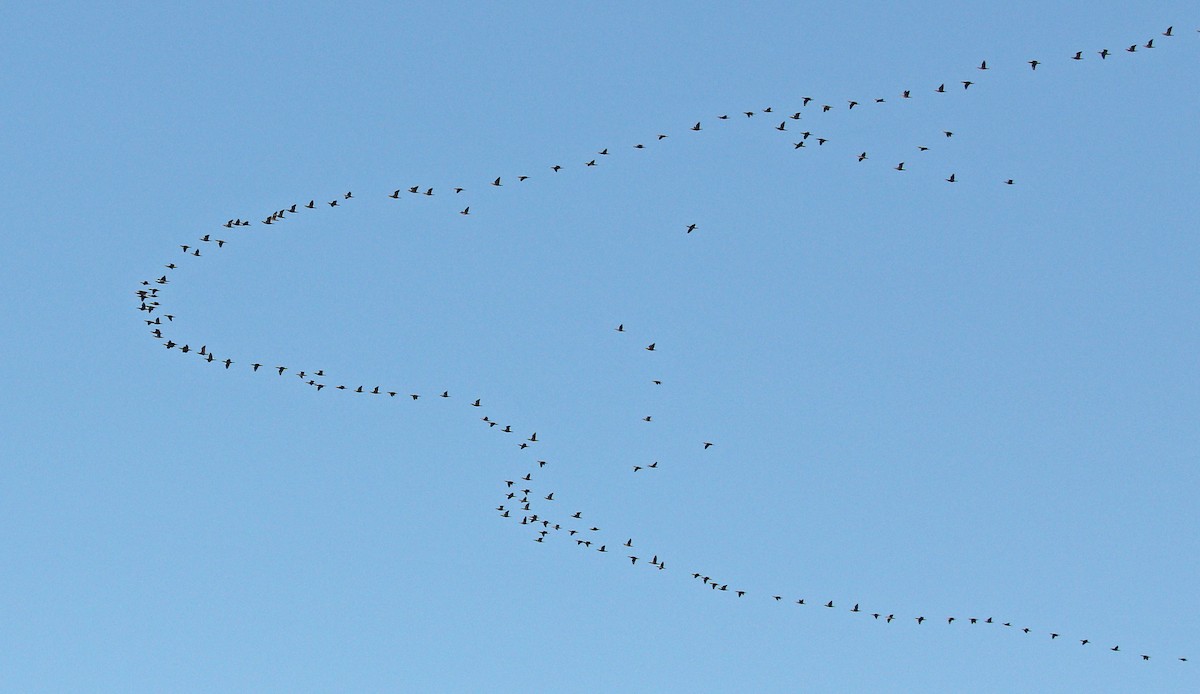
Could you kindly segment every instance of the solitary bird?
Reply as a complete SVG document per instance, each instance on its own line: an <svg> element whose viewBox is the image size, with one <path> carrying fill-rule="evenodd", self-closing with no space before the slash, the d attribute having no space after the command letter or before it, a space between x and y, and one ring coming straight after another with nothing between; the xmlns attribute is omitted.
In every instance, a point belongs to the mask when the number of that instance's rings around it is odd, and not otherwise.
<svg viewBox="0 0 1200 694"><path fill-rule="evenodd" d="M652 343L646 347L645 350L650 351L655 351L656 345L656 343Z"/></svg>
<svg viewBox="0 0 1200 694"><path fill-rule="evenodd" d="M697 228L697 225L694 223L690 224L689 224L686 230L686 233L690 233L689 234Z"/></svg>
<svg viewBox="0 0 1200 694"><path fill-rule="evenodd" d="M1035 71L1037 67L1040 63L1040 61L1036 60L1031 60L1027 62L1031 65L1031 69Z"/></svg>
<svg viewBox="0 0 1200 694"><path fill-rule="evenodd" d="M701 124L702 123L698 122L693 126L692 125L691 130L696 131L702 130L701 129Z"/></svg>
<svg viewBox="0 0 1200 694"><path fill-rule="evenodd" d="M497 177L492 183L493 186L497 186L498 187L502 185L501 182L501 177Z"/></svg>

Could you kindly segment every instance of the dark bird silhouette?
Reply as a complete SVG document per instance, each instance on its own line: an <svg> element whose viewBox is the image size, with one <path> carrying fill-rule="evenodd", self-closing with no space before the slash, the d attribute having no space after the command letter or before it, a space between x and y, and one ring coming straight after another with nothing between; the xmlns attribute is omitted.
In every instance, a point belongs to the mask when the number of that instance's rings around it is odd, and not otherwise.
<svg viewBox="0 0 1200 694"><path fill-rule="evenodd" d="M255 372L263 365L259 363L253 363L252 366L252 370Z"/></svg>
<svg viewBox="0 0 1200 694"><path fill-rule="evenodd" d="M711 442L703 442L703 449L706 450L712 446L714 444Z"/></svg>
<svg viewBox="0 0 1200 694"><path fill-rule="evenodd" d="M497 186L498 187L502 185L501 182L501 177L497 177L492 183L493 186Z"/></svg>
<svg viewBox="0 0 1200 694"><path fill-rule="evenodd" d="M1169 26L1162 34L1164 36L1169 37L1173 36L1173 26Z"/></svg>
<svg viewBox="0 0 1200 694"><path fill-rule="evenodd" d="M690 233L689 234L697 228L697 225L694 223L690 224L689 224L686 230L686 233Z"/></svg>
<svg viewBox="0 0 1200 694"><path fill-rule="evenodd" d="M971 81L962 81L963 87L964 85L964 90L968 89L972 84L975 84Z"/></svg>
<svg viewBox="0 0 1200 694"><path fill-rule="evenodd" d="M1072 56L1073 61L1074 60L1082 60L1082 51L1079 51L1074 54L1076 55Z"/></svg>
<svg viewBox="0 0 1200 694"><path fill-rule="evenodd" d="M956 176L953 172L949 177L950 178L944 179L948 182L952 183L956 182Z"/></svg>
<svg viewBox="0 0 1200 694"><path fill-rule="evenodd" d="M1031 69L1035 71L1037 67L1040 63L1040 61L1036 60L1031 60L1027 62L1031 65Z"/></svg>
<svg viewBox="0 0 1200 694"><path fill-rule="evenodd" d="M469 208L469 206L460 211L460 214L465 215L469 215L470 206Z"/></svg>
<svg viewBox="0 0 1200 694"><path fill-rule="evenodd" d="M918 624L920 624L927 619L922 616L920 616L916 618L915 618Z"/></svg>
<svg viewBox="0 0 1200 694"><path fill-rule="evenodd" d="M944 93L945 91L945 85L944 83L940 85L939 86L935 91L939 93Z"/></svg>
<svg viewBox="0 0 1200 694"><path fill-rule="evenodd" d="M1104 49L1100 51L1099 50L1099 54L1102 59L1106 59L1109 54L1110 54L1108 50L1109 49Z"/></svg>
<svg viewBox="0 0 1200 694"><path fill-rule="evenodd" d="M834 604L832 600L823 605L827 608L833 608Z"/></svg>
<svg viewBox="0 0 1200 694"><path fill-rule="evenodd" d="M701 124L702 123L698 122L693 126L691 128L692 131L700 131L701 129Z"/></svg>
<svg viewBox="0 0 1200 694"><path fill-rule="evenodd" d="M904 171L904 162L900 162L895 168L895 170L902 171Z"/></svg>
<svg viewBox="0 0 1200 694"><path fill-rule="evenodd" d="M287 367L279 366L277 366L278 374L278 375L282 375L284 371L285 371Z"/></svg>
<svg viewBox="0 0 1200 694"><path fill-rule="evenodd" d="M594 159L589 161L584 165L589 166L594 166L596 165L596 161Z"/></svg>
<svg viewBox="0 0 1200 694"><path fill-rule="evenodd" d="M655 351L656 345L656 343L652 343L646 347L645 350L650 351Z"/></svg>
<svg viewBox="0 0 1200 694"><path fill-rule="evenodd" d="M779 125L774 128L777 130L782 131L786 131L786 121L782 121Z"/></svg>

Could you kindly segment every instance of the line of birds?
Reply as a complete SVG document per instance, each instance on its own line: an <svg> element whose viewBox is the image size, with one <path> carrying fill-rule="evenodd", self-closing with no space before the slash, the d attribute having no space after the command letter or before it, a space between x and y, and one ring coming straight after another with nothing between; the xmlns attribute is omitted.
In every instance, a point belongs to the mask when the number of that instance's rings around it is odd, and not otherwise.
<svg viewBox="0 0 1200 694"><path fill-rule="evenodd" d="M556 512L562 506L556 490L538 489L532 484L535 473L550 464L546 459L526 458L529 466L522 475L504 481L503 499L495 509L503 519L519 519L519 525L534 529L534 542L545 543L547 538L564 537L583 549L623 556L634 568L640 563L657 571L666 571L666 561L656 552L635 551L634 537L622 541L605 539L600 527L583 522L582 510L565 515ZM324 369L293 369L289 366L217 356L205 343L194 349L189 342L177 342L163 331L175 326L176 314L167 313L160 300L170 278L166 274L142 281L136 292L140 310L152 336L167 349L183 354L195 354L206 362L221 364L227 371L235 364L246 364L254 374L262 370L280 377L290 371L299 381L319 392L326 388L364 395L384 395L416 402L425 396L421 393L396 390L377 385L335 383L327 377ZM185 257L206 257L202 250L223 249L229 242L206 232L196 243L179 245ZM315 198L305 204L297 203L275 210L261 220L263 225L279 224L304 209L313 210L319 206ZM692 577L714 592L731 592L739 598L758 595L742 589L730 589L728 581L718 580L703 572L691 572ZM479 419L491 430L507 434L517 433L511 424L502 423L486 413ZM897 619L895 612L866 612L857 602L848 612L869 614L876 620L888 625ZM526 437L521 433L515 447L527 451L541 442L536 431ZM323 203L331 209L342 203L356 198L349 191ZM969 616L968 624L995 624L1011 628L1013 623ZM229 229L252 226L250 220L231 218L221 226ZM433 187L411 186L407 193L433 197ZM774 129L787 132L787 120L799 120L803 114L796 110ZM633 473L659 468L658 460L648 464L633 465ZM774 112L771 107L742 113L747 118ZM800 150L813 134L805 130L794 147ZM650 342L638 351L656 353L660 351L656 342ZM482 399L467 397L467 406L482 408ZM763 596L779 604L785 601L783 593ZM428 397L452 399L448 388ZM709 451L715 442L701 441L699 451ZM804 597L786 600L801 606L810 604ZM920 614L911 618L918 626L929 620ZM1059 640L1061 633L1039 630L1053 640ZM503 187L503 176L491 180L491 187ZM395 189L387 198L400 199L404 189ZM835 610L834 600L813 602ZM683 229L688 235L699 227L692 222ZM620 334L629 332L622 322L613 329ZM821 114L834 110L830 104L820 104ZM847 112L860 105L859 101L848 100ZM1036 633L1032 628L1021 627L1014 630L1027 634ZM861 163L869 158L865 150L856 156ZM1044 62L1029 60L1033 72ZM976 83L970 80L962 80L964 91ZM164 266L170 271L179 267L174 260ZM1141 45L1144 50L1154 48L1152 39ZM703 123L697 121L689 130L700 131ZM664 385L661 379L650 379L653 387ZM947 626L961 620L952 616L946 618ZM984 60L977 69L993 70ZM653 423L653 415L644 415L642 422ZM464 193L465 187L452 187L454 194ZM1099 56L1105 60L1112 54L1102 49ZM804 96L802 107L806 107L814 100ZM957 176L952 172L945 181L957 182ZM904 90L900 98L911 98L911 90ZM818 147L829 140L815 136ZM1090 645L1091 639L1077 639L1081 645ZM1174 37L1172 26L1161 34ZM894 168L900 171L907 170L903 161ZM530 178L523 175L516 177L518 184ZM610 545L638 554L608 549ZM460 211L461 215L470 214L470 205ZM953 137L953 131L942 131L945 138ZM1082 61L1083 51L1070 58ZM945 93L945 83L933 91ZM1143 661L1151 660L1150 654L1140 654ZM594 157L583 166L596 166ZM1137 43L1125 50L1136 53ZM564 168L556 164L551 171L558 172ZM669 137L665 134L658 134L657 141ZM1108 650L1122 652L1115 644ZM884 103L886 99L876 98L873 103ZM607 147L597 154L608 156ZM729 120L727 113L717 119ZM645 149L640 142L634 149ZM1012 185L1012 178L1003 182Z"/></svg>

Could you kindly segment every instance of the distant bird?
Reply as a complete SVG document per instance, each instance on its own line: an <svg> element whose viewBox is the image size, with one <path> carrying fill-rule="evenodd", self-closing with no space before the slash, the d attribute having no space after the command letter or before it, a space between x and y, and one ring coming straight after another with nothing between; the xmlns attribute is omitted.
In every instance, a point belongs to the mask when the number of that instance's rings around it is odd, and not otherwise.
<svg viewBox="0 0 1200 694"><path fill-rule="evenodd" d="M711 442L703 442L703 449L706 450L712 446L714 444Z"/></svg>
<svg viewBox="0 0 1200 694"><path fill-rule="evenodd" d="M1012 185L1014 184L1014 180L1012 179L1007 179L1003 182L1008 185Z"/></svg>
<svg viewBox="0 0 1200 694"><path fill-rule="evenodd" d="M834 604L832 600L823 605L827 608L833 608Z"/></svg>
<svg viewBox="0 0 1200 694"><path fill-rule="evenodd" d="M953 172L949 177L950 178L944 179L948 182L952 183L956 182L956 176Z"/></svg>
<svg viewBox="0 0 1200 694"><path fill-rule="evenodd" d="M690 233L689 234L697 228L697 225L694 223L690 224L689 224L686 230L686 233Z"/></svg>
<svg viewBox="0 0 1200 694"><path fill-rule="evenodd" d="M1029 63L1031 67L1031 69L1035 71L1037 67L1040 63L1040 61L1036 60L1032 60L1028 61L1028 65Z"/></svg>
<svg viewBox="0 0 1200 694"><path fill-rule="evenodd" d="M1108 50L1109 49L1104 49L1100 51L1099 52L1099 56L1100 55L1102 59L1106 59L1109 54L1110 54Z"/></svg>
<svg viewBox="0 0 1200 694"><path fill-rule="evenodd" d="M920 624L927 619L922 616L920 616L916 618L915 618L918 624Z"/></svg>
<svg viewBox="0 0 1200 694"><path fill-rule="evenodd" d="M618 325L615 329L615 331L621 332L625 332L626 331L624 330L623 323Z"/></svg>
<svg viewBox="0 0 1200 694"><path fill-rule="evenodd" d="M980 70L985 70L989 69L987 66L986 60L984 60L978 68Z"/></svg>
<svg viewBox="0 0 1200 694"><path fill-rule="evenodd" d="M866 152L864 151L857 158L859 162L860 162L868 158Z"/></svg>
<svg viewBox="0 0 1200 694"><path fill-rule="evenodd" d="M900 162L895 168L895 170L902 171L904 171L904 162Z"/></svg>
<svg viewBox="0 0 1200 694"><path fill-rule="evenodd" d="M1150 39L1144 46L1144 48L1150 49L1154 48L1153 43L1154 39Z"/></svg>
<svg viewBox="0 0 1200 694"><path fill-rule="evenodd" d="M400 196L401 189L396 189L392 194L387 197L389 197L394 199L398 199Z"/></svg>
<svg viewBox="0 0 1200 694"><path fill-rule="evenodd" d="M464 215L468 215L470 207L468 206L461 211L460 210L460 214Z"/></svg>
<svg viewBox="0 0 1200 694"><path fill-rule="evenodd" d="M607 148L604 149L598 152L598 154L603 155L608 155L609 153Z"/></svg>
<svg viewBox="0 0 1200 694"><path fill-rule="evenodd" d="M1135 43L1134 45L1130 45L1126 50L1128 52L1136 52L1137 46Z"/></svg>
<svg viewBox="0 0 1200 694"><path fill-rule="evenodd" d="M501 177L497 177L492 183L493 186L497 186L498 187L502 185L501 182Z"/></svg>
<svg viewBox="0 0 1200 694"><path fill-rule="evenodd" d="M964 85L964 90L968 89L972 84L975 84L971 81L962 81L963 87Z"/></svg>
<svg viewBox="0 0 1200 694"><path fill-rule="evenodd" d="M782 131L786 131L786 121L782 121L779 125L774 128L777 130Z"/></svg>
<svg viewBox="0 0 1200 694"><path fill-rule="evenodd" d="M692 125L691 130L696 131L702 130L701 129L701 124L702 123L698 122L693 126Z"/></svg>
<svg viewBox="0 0 1200 694"><path fill-rule="evenodd" d="M277 366L278 374L278 375L282 375L284 371L285 371L287 367L279 366Z"/></svg>
<svg viewBox="0 0 1200 694"><path fill-rule="evenodd" d="M651 416L647 416L643 418L643 421L647 422L651 422L652 421Z"/></svg>
<svg viewBox="0 0 1200 694"><path fill-rule="evenodd" d="M631 564L635 565L637 560L638 560L638 557L630 555L631 556L627 557L631 559Z"/></svg>
<svg viewBox="0 0 1200 694"><path fill-rule="evenodd" d="M1173 26L1169 26L1161 35L1169 37L1173 36Z"/></svg>
<svg viewBox="0 0 1200 694"><path fill-rule="evenodd" d="M853 100L849 100L848 103L849 103L848 110L852 110L854 106L858 105L859 102Z"/></svg>
<svg viewBox="0 0 1200 694"><path fill-rule="evenodd" d="M944 83L940 85L939 86L935 91L939 93L944 93L945 91L945 85Z"/></svg>
<svg viewBox="0 0 1200 694"><path fill-rule="evenodd" d="M952 131L943 131L944 135L946 138L950 138L954 135Z"/></svg>
<svg viewBox="0 0 1200 694"><path fill-rule="evenodd" d="M476 399L472 404L472 406L479 407L481 406L481 399Z"/></svg>
<svg viewBox="0 0 1200 694"><path fill-rule="evenodd" d="M655 351L656 347L656 343L652 343L646 347L645 350L648 351Z"/></svg>
<svg viewBox="0 0 1200 694"><path fill-rule="evenodd" d="M1079 51L1074 54L1076 55L1072 56L1073 61L1074 60L1082 60L1082 51Z"/></svg>
<svg viewBox="0 0 1200 694"><path fill-rule="evenodd" d="M584 165L588 166L595 166L596 164L595 159L591 160Z"/></svg>

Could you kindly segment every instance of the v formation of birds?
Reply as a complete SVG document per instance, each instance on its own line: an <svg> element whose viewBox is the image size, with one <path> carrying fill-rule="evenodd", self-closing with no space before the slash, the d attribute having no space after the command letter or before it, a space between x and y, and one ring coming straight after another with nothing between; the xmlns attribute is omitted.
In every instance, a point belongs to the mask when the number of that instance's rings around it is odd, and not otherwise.
<svg viewBox="0 0 1200 694"><path fill-rule="evenodd" d="M178 319L162 302L171 277L165 274L142 281L136 292L138 308L152 337L168 350L199 358L224 370L241 369L260 376L293 377L315 392L333 391L413 402L431 399L458 402L480 414L480 424L501 435L513 435L510 444L524 452L542 442L536 431L521 432L485 413L483 399L449 392L413 393L378 385L369 386L335 378L323 368L297 368L264 360L253 360L216 353L200 340L187 340L177 335ZM582 551L605 552L635 570L668 571L668 554L655 548L647 548L627 534L607 534L570 506L569 497L540 486L539 471L551 463L535 456L523 458L528 466L504 480L496 514L529 532L536 543L567 542ZM990 616L904 615L877 607L850 606L791 590L756 595L709 571L685 569L699 588L719 594L803 607L814 606L869 618L883 626L899 621L916 626L932 623L996 628L1031 637L1095 647L1091 638L1070 637L1048 628L1034 628ZM713 127L730 120L766 121L773 129L800 137L786 142L794 149L825 146L830 140L797 124L805 116L888 104L887 97L839 102L836 106L804 96L790 109L765 108L715 116ZM991 65L981 60L974 79L900 91L895 98L907 99L945 93L950 89L982 88L986 71L1019 69L1033 73L1073 61L1114 59L1121 54L1152 50L1178 35L1170 26L1157 37L1112 52L1107 49L1069 53L1057 60L1030 60L1024 65ZM246 236L234 231L254 226L254 220L234 217L219 226L227 231L211 231L178 246L183 252L165 266L169 272L194 258L207 257ZM285 205L256 220L264 226L285 223L290 216L337 208L360 200L350 191L335 196ZM459 195L475 191L464 186L433 186L418 184L370 196L374 198L398 200L406 196ZM544 175L557 175L566 170L599 166L613 148L607 148L567 165L557 163L547 166ZM534 175L500 175L480 186L484 189L526 184ZM651 361L664 351L646 334L635 351ZM673 130L628 146L641 151L676 134ZM1101 649L1114 653L1132 653L1139 662L1152 660L1150 654L1106 644ZM704 224L684 219L677 230L686 236L703 229ZM658 461L630 466L630 474L654 474ZM709 127L703 119L681 128L682 133L702 133ZM634 331L620 322L612 330L626 340ZM694 443L700 455L720 443L702 440ZM860 163L871 160L868 151L845 151ZM999 175L986 183L1016 185L1015 179ZM955 172L946 171L943 180L951 184L961 180ZM898 172L909 172L906 160L889 165ZM654 422L652 414L637 414L643 425ZM918 157L931 149L921 144L913 149ZM1172 653L1168 659L1186 663L1189 658ZM469 204L457 212L465 216L474 214ZM653 378L646 387L662 387L662 381ZM945 129L940 136L950 139L954 133Z"/></svg>

